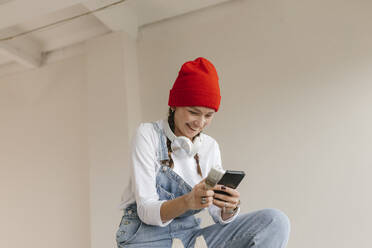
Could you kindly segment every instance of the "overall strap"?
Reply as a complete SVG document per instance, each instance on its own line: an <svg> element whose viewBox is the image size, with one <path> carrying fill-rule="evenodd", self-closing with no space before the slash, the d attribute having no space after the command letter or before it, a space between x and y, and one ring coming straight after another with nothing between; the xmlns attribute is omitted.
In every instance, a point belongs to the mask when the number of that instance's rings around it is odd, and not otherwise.
<svg viewBox="0 0 372 248"><path fill-rule="evenodd" d="M154 122L153 123L154 129L155 129L159 136L159 160L161 161L165 160L169 160L168 153L168 151L166 143L166 139L167 139L165 135L163 130L159 127L158 123Z"/></svg>
<svg viewBox="0 0 372 248"><path fill-rule="evenodd" d="M164 195L165 194L164 199L170 196L168 195L173 195L173 198L178 197L185 194L190 192L193 188L185 182L182 178L169 167L163 165L161 169L157 175L157 185L160 178L167 178L164 180L170 184L166 184L162 187L158 187L159 198L162 191ZM158 152L160 161L165 160L169 160L168 151L166 144L167 138L163 130L159 126L157 122L153 122L154 129L155 129L159 136L159 150ZM189 210L181 215L176 218L182 218L190 216L202 211L202 209L197 210ZM163 192L167 191L166 193Z"/></svg>

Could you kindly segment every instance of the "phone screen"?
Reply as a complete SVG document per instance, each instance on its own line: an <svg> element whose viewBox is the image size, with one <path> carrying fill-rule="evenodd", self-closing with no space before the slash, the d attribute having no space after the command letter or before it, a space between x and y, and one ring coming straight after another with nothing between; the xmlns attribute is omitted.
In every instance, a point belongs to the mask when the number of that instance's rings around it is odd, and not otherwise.
<svg viewBox="0 0 372 248"><path fill-rule="evenodd" d="M244 177L245 176L245 172L243 171L239 171L227 170L223 176L219 181L217 184L225 185L226 186L230 188L236 189ZM214 190L215 193L223 194L225 195L229 195L229 194L223 191L218 190Z"/></svg>

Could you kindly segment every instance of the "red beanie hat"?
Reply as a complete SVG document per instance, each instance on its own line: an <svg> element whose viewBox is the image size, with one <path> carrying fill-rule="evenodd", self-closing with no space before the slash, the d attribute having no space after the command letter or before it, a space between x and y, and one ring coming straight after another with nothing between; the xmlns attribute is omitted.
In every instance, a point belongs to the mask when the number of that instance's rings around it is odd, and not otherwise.
<svg viewBox="0 0 372 248"><path fill-rule="evenodd" d="M172 107L175 106L201 106L211 108L217 112L219 108L221 98L217 72L212 63L205 58L199 57L193 61L189 61L183 64L179 72L179 74L170 92L168 105Z"/></svg>

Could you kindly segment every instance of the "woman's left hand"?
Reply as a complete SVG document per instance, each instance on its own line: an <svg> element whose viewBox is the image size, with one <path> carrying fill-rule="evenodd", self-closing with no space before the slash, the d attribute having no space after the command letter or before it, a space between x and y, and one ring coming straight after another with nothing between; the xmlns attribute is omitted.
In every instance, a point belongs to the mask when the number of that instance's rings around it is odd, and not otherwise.
<svg viewBox="0 0 372 248"><path fill-rule="evenodd" d="M217 185L212 189L214 190L218 190L223 191L229 194L229 195L220 194L215 192L213 202L213 204L221 208L221 213L224 217L225 214L225 217L230 216L234 213L234 211L238 206L240 202L240 194L237 190L227 187L223 185Z"/></svg>

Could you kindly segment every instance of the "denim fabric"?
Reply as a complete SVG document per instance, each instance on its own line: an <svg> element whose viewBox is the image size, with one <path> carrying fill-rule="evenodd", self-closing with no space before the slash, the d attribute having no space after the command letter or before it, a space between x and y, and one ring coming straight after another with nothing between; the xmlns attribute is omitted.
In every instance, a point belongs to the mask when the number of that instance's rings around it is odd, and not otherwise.
<svg viewBox="0 0 372 248"><path fill-rule="evenodd" d="M117 234L117 239L118 247L144 247L148 246L155 247L171 247L171 240L176 237L182 240L188 237L191 237L194 232L199 229L200 220L195 218L194 215L202 210L190 210L175 219L167 226L163 227L148 225L142 222L137 215L137 206L135 202L125 209ZM157 172L156 182L157 192L159 196L159 200L170 200L190 192L192 188L170 168L166 166L164 166Z"/></svg>
<svg viewBox="0 0 372 248"><path fill-rule="evenodd" d="M164 248L171 247L173 238L181 239L185 247L193 247L198 236L202 234L209 248L244 248L248 247L257 248L284 248L288 241L290 225L287 216L278 210L272 209L267 209L245 214L241 214L232 222L226 225L216 224L204 228L200 228L200 219L193 216L202 210L191 210L174 219L170 224L164 227L148 225L142 222L139 218L137 212L137 206L135 202L126 208L115 237L119 248L144 248L148 247L155 248ZM157 173L156 182L157 192L159 196L159 200L170 200L188 193L193 189L185 181L170 168L163 165ZM168 158L167 149L164 135L154 122L154 126L160 136L158 158L160 161Z"/></svg>

